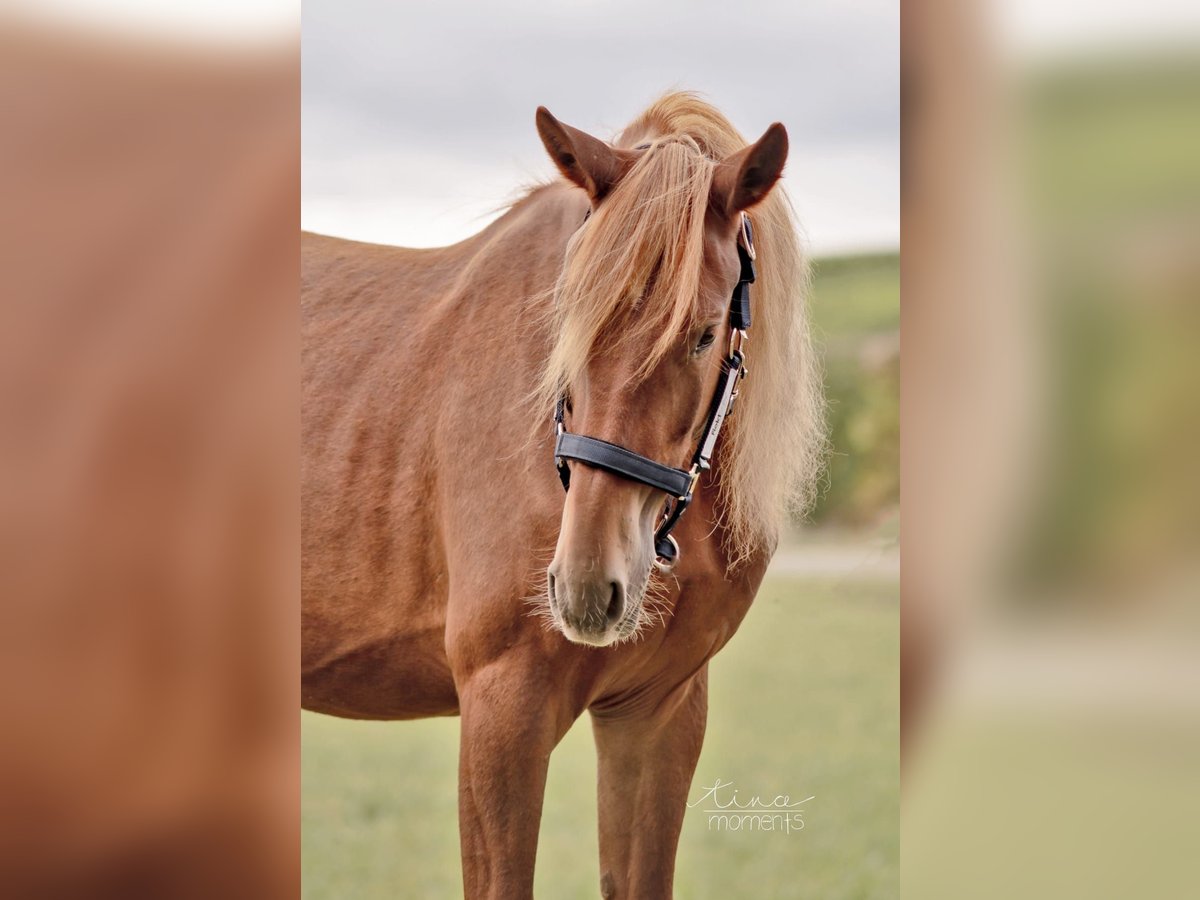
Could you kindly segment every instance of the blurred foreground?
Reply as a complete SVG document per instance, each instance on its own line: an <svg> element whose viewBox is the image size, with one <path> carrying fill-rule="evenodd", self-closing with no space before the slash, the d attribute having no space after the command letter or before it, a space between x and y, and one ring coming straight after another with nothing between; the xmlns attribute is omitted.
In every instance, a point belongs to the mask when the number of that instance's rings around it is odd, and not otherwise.
<svg viewBox="0 0 1200 900"><path fill-rule="evenodd" d="M297 368L298 67L294 47L219 52L181 41L162 45L70 34L2 19L0 23L0 595L0 892L7 897L276 897L296 894L297 529L295 516Z"/></svg>

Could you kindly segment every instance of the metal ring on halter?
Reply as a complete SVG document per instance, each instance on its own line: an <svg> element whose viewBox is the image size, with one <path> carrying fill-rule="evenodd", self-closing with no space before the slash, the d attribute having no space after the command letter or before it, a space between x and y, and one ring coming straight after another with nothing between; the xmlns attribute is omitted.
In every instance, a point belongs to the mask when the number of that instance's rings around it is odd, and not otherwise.
<svg viewBox="0 0 1200 900"><path fill-rule="evenodd" d="M742 329L733 329L730 336L729 355L731 358L736 353L741 353L744 344L748 338L747 332Z"/></svg>
<svg viewBox="0 0 1200 900"><path fill-rule="evenodd" d="M678 544L674 536L669 534L665 536L667 541L671 544L675 551L674 557L670 559L655 555L654 568L659 571L664 573L668 573L672 571L678 561L680 553Z"/></svg>

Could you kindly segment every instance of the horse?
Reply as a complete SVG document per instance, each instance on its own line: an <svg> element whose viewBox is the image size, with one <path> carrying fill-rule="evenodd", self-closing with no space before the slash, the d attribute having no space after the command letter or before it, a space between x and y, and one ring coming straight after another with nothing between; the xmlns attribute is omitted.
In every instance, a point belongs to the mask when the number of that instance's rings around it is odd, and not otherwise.
<svg viewBox="0 0 1200 900"><path fill-rule="evenodd" d="M807 272L795 218L778 182L789 150L786 130L777 122L750 145L718 110L690 92L662 96L608 144L537 109L537 131L561 178L536 185L482 231L451 247L407 249L302 235L302 704L334 716L391 720L460 715L458 806L464 893L467 898L530 898L548 761L557 743L585 710L590 716L597 756L601 896L669 898L683 816L706 725L708 662L734 634L758 590L789 508L809 498L823 449L822 395L804 307ZM702 467L699 460L736 353L753 373L733 379L736 402ZM753 278L753 327L731 314L731 300ZM684 474L690 494L669 496L647 471Z"/></svg>

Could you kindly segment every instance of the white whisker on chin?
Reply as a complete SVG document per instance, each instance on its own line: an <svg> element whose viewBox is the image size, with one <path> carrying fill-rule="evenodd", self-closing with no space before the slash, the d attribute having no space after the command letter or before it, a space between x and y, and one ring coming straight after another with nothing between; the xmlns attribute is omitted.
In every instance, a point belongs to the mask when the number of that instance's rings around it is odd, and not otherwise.
<svg viewBox="0 0 1200 900"><path fill-rule="evenodd" d="M520 602L522 606L527 607L523 613L525 617L532 618L539 621L543 631L549 632L560 631L560 624L551 607L548 596L544 591L524 597Z"/></svg>

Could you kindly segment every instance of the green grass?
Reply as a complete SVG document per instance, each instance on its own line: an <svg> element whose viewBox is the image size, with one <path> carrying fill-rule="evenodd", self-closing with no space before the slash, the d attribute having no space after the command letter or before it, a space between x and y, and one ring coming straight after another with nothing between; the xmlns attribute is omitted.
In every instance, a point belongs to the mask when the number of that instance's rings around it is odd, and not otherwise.
<svg viewBox="0 0 1200 900"><path fill-rule="evenodd" d="M907 896L936 899L969 897L973 900L1050 897L1060 900L1113 900L1132 897L1193 898L1200 880L1194 821L1200 798L1200 730L1190 708L1125 697L1078 693L1091 685L1077 680L1064 696L1062 680L1043 697L1016 679L1017 687L1000 700L981 694L944 706L920 733L920 750L906 774L904 882ZM1112 641L1105 641L1101 666L1121 652ZM1163 697L1184 697L1186 687L1163 685ZM1008 665L1021 666L1025 655L1018 651L1009 656Z"/></svg>
<svg viewBox="0 0 1200 900"><path fill-rule="evenodd" d="M676 895L682 898L770 897L872 898L898 896L898 587L893 583L813 581L769 578L737 636L711 665L709 730L692 792L720 777L743 792L816 798L805 805L804 829L796 834L710 832L700 810L687 813L678 859ZM307 714L302 719L303 896L308 898L461 897L456 814L457 719L405 723L360 723ZM552 757L538 856L537 896L549 898L598 897L594 752L586 716L572 729Z"/></svg>
<svg viewBox="0 0 1200 900"><path fill-rule="evenodd" d="M851 344L871 335L895 331L900 325L900 263L898 253L824 258L814 261L811 296L811 312L817 338L823 344L832 345Z"/></svg>

